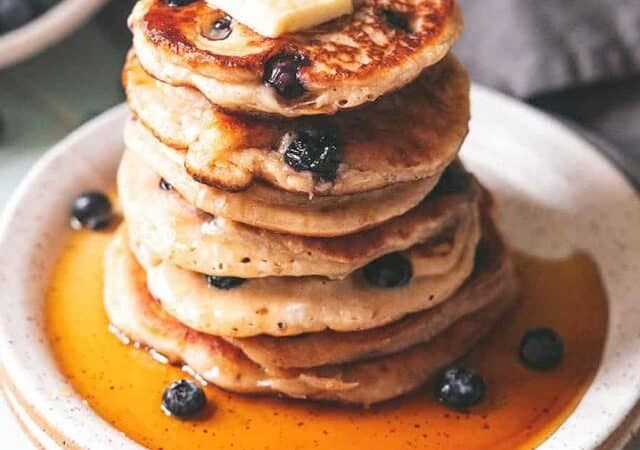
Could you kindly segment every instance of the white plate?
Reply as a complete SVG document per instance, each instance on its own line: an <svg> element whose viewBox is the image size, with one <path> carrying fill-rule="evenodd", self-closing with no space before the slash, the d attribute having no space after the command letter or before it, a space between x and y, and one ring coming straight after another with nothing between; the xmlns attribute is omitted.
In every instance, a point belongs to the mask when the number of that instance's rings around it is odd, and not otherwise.
<svg viewBox="0 0 640 450"><path fill-rule="evenodd" d="M602 365L592 385L574 413L544 445L543 449L595 449L617 429L639 398L640 388L640 304L638 297L640 266L640 200L621 174L587 142L551 118L491 91L475 87L472 96L473 113L472 132L462 153L468 165L495 193L501 206L501 222L509 238L517 248L542 257L564 256L576 249L587 250L598 262L610 301L610 326ZM26 403L42 414L46 424L83 448L139 448L100 418L72 392L70 386L56 368L42 329L43 300L50 270L68 230L68 205L77 194L87 189L111 187L122 144L120 133L127 111L124 105L111 111L82 128L57 146L38 163L9 205L0 234L0 357L5 371ZM45 448L57 448L53 440L48 440Z"/></svg>
<svg viewBox="0 0 640 450"><path fill-rule="evenodd" d="M63 38L89 18L99 8L108 0L63 0L38 17L17 29L0 35L0 69L7 67L21 61L55 43Z"/></svg>

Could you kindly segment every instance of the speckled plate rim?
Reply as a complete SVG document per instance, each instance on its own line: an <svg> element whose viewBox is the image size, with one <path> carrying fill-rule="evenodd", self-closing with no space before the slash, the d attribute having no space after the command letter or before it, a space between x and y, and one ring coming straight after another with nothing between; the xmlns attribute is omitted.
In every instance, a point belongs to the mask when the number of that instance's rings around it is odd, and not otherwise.
<svg viewBox="0 0 640 450"><path fill-rule="evenodd" d="M610 324L603 362L590 388L570 418L540 447L544 449L595 449L606 443L608 448L619 448L622 438L613 443L607 441L623 423L640 396L640 356L633 351L640 346L640 305L635 300L640 259L640 201L629 183L592 145L552 118L490 90L474 86L472 95L473 113L472 132L463 152L464 160L496 194L500 203L503 227L516 247L547 257L563 256L579 248L592 252L601 265L604 282L611 300ZM64 438L66 448L141 448L94 413L75 393L56 367L43 332L42 301L48 282L48 273L68 232L68 206L75 195L90 188L104 189L111 186L122 145L121 128L127 113L125 106L119 106L87 124L59 144L37 163L12 198L4 214L0 228L0 357L3 369L0 374L12 407L24 422L32 421L32 428L45 429L50 439L46 442L38 439L45 448L59 448ZM542 223L555 230L551 236L538 231ZM533 182L522 184L523 176Z"/></svg>
<svg viewBox="0 0 640 450"><path fill-rule="evenodd" d="M4 34L0 34L0 69L10 66L27 58L60 40L84 22L104 4L109 0L63 0L45 13L17 29Z"/></svg>

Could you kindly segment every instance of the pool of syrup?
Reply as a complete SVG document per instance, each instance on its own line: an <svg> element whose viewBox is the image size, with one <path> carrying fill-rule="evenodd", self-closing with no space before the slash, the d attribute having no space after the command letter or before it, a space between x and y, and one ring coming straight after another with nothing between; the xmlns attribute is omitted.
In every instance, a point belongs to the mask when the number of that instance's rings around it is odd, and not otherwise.
<svg viewBox="0 0 640 450"><path fill-rule="evenodd" d="M523 290L521 305L502 321L499 327L466 358L466 362L482 374L488 386L487 398L468 412L452 411L434 400L430 386L407 397L365 410L320 404L233 395L210 386L205 389L210 403L206 412L196 420L182 421L165 416L160 409L161 393L170 382L187 376L178 368L157 363L145 351L121 344L108 330L108 321L102 306L102 255L110 233L76 232L69 240L53 275L46 311L49 338L60 367L75 389L96 412L132 439L152 449L177 450L184 449L297 450L308 449L353 450L450 449L532 449L552 434L573 411L591 382L599 364L607 327L607 303L597 267L589 256L578 253L564 260L548 261L522 255L516 257ZM528 328L551 326L564 338L566 357L560 367L550 372L535 372L522 366L516 357L519 340Z"/></svg>

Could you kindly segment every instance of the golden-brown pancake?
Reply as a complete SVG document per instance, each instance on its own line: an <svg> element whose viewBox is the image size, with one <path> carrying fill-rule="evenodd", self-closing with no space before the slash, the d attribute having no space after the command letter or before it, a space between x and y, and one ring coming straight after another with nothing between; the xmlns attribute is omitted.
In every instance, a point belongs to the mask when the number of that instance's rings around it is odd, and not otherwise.
<svg viewBox="0 0 640 450"><path fill-rule="evenodd" d="M157 257L153 252L135 242L131 242L131 248L146 272L149 290L166 311L191 328L210 334L223 336L244 337L266 334L276 336L290 336L330 329L337 331L355 331L375 328L397 320L408 314L437 306L448 298L463 284L473 270L475 250L480 236L479 227L473 226L472 231L457 261L443 261L436 252L435 261L428 243L417 245L394 257L383 270L393 270L400 265L409 265L408 270L402 271L402 282L394 287L385 288L373 283L366 275L368 266L341 280L328 280L324 277L269 277L246 280L242 285L227 289L212 287L205 275L182 269Z"/></svg>
<svg viewBox="0 0 640 450"><path fill-rule="evenodd" d="M332 278L343 278L352 272L384 254L405 250L419 243L428 242L434 267L446 269L458 260L469 239L480 199L480 188L471 175L461 170L457 172L458 184L448 191L437 189L414 209L377 227L353 235L331 238L314 238L271 232L205 213L190 205L174 190L169 190L158 175L135 159L124 158L118 173L118 192L131 241L150 249L161 259L185 269L216 276L233 276L245 278L256 278L270 276L302 276L317 275ZM445 176L441 182L446 184L449 177ZM437 245L431 244L433 239L438 240Z"/></svg>
<svg viewBox="0 0 640 450"><path fill-rule="evenodd" d="M469 110L469 80L462 67L452 55L425 72L407 87L357 109L338 113L334 116L292 119L259 119L220 111L196 90L185 87L175 87L153 79L141 67L132 52L122 73L129 105L138 118L165 144L186 150L185 166L190 174L200 182L226 190L237 191L245 189L256 181L264 181L284 190L322 195L344 195L381 188L392 184L437 176L455 157L468 130ZM323 130L337 140L337 161L331 165L338 170L334 179L329 180L307 170L294 170L286 161L285 152L287 139L301 130Z"/></svg>
<svg viewBox="0 0 640 450"><path fill-rule="evenodd" d="M128 250L124 233L120 232L109 246L105 256L105 306L111 322L118 330L120 338L129 339L155 350L157 355L164 355L170 363L185 364L205 380L232 391L244 393L281 393L287 396L368 405L393 398L418 388L437 372L469 351L479 339L489 332L515 300L513 292L501 292L483 309L459 320L448 329L426 342L393 354L359 362L298 370L274 369L263 368L246 357L242 351L221 338L192 330L165 313L159 303L150 296L146 288L144 272Z"/></svg>
<svg viewBox="0 0 640 450"><path fill-rule="evenodd" d="M129 120L125 127L125 142L129 151L125 152L124 159L139 158L174 187L190 204L208 213L260 228L296 235L318 237L331 237L352 234L375 226L403 214L420 203L436 184L439 177L428 178L412 182L400 183L378 190L344 196L316 197L312 199L305 195L286 192L261 183L255 183L247 190L237 193L228 192L196 182L184 169L184 152L162 144L139 121Z"/></svg>
<svg viewBox="0 0 640 450"><path fill-rule="evenodd" d="M463 20L453 0L359 0L355 2L355 12L312 29L275 38L264 38L239 22L232 21L231 32L226 39L214 40L209 32L213 23L225 16L223 12L209 7L204 0L199 0L182 7L171 7L163 0L140 0L128 21L134 36L134 45L143 67L156 78L175 85L195 86L214 103L230 110L253 111L289 116L329 114L343 108L351 108L376 99L411 82L426 68L436 63L445 56L460 33ZM276 89L263 82L273 76L272 67L280 67L284 58L294 84Z"/></svg>
<svg viewBox="0 0 640 450"><path fill-rule="evenodd" d="M385 326L364 331L347 333L331 331L312 333L291 337L273 337L264 335L248 338L227 338L228 341L238 347L252 360L263 367L294 368L307 368L332 364L338 364L377 357L400 351L417 344L429 341L462 317L472 314L482 309L502 295L517 291L512 259L509 249L490 226L485 233L477 252L474 271L469 279L453 296L437 307L416 313Z"/></svg>

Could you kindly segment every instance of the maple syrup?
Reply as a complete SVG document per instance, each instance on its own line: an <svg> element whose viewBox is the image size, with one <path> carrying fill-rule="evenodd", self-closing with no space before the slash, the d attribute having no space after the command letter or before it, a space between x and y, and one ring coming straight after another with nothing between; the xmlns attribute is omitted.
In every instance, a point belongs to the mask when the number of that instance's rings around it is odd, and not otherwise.
<svg viewBox="0 0 640 450"><path fill-rule="evenodd" d="M597 267L589 255L578 253L564 260L548 261L524 255L515 256L522 286L522 302L464 361L483 375L487 385L487 396L481 404L466 412L451 410L435 401L431 385L409 396L366 409L341 407L325 404L230 394L211 386L205 387L209 404L204 414L196 420L183 421L165 416L160 407L162 391L171 382L188 376L178 368L158 363L144 350L122 344L108 330L108 320L102 304L103 251L111 234L81 231L71 236L53 274L46 311L48 335L60 367L75 389L97 413L138 443L153 449L231 449L252 450L319 449L344 450L365 448L369 450L408 449L522 449L535 447L551 435L573 411L592 381L599 364L604 345L608 318L606 298ZM559 368L541 373L525 368L517 358L518 345L526 330L542 326L554 328L564 339L565 357Z"/></svg>

